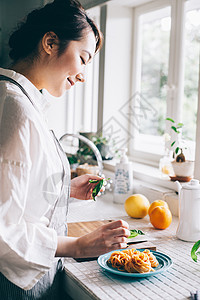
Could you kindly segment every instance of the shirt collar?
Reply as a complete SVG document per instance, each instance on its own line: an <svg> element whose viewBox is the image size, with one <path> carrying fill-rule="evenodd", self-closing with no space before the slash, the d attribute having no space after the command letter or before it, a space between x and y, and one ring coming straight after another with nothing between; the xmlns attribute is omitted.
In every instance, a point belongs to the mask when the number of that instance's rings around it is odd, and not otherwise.
<svg viewBox="0 0 200 300"><path fill-rule="evenodd" d="M50 106L50 102L31 82L23 75L14 71L13 70L0 68L0 74L11 78L18 82L26 91L29 96L31 99L35 107L40 111L44 113L48 108Z"/></svg>

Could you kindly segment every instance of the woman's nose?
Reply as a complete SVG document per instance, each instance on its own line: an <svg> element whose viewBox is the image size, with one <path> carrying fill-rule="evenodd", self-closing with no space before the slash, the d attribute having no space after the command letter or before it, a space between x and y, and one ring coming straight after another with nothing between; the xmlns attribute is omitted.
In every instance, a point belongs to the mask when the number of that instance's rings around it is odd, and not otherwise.
<svg viewBox="0 0 200 300"><path fill-rule="evenodd" d="M81 73L80 73L76 75L76 79L81 82L85 82L85 79L83 74Z"/></svg>

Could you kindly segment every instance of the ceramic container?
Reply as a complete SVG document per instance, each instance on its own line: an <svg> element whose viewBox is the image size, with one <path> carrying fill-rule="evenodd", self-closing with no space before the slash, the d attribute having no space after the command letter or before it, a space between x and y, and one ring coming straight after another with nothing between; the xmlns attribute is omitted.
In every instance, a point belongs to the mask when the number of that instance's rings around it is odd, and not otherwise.
<svg viewBox="0 0 200 300"><path fill-rule="evenodd" d="M179 222L176 234L179 239L191 242L195 242L200 239L200 217L199 219L200 213L200 185L198 180L194 179L193 178L190 182L182 186L181 185L178 181L176 181L179 193Z"/></svg>
<svg viewBox="0 0 200 300"><path fill-rule="evenodd" d="M175 161L171 162L174 172L176 176L185 177L192 177L194 172L194 161L188 161L190 160L183 162L177 162Z"/></svg>

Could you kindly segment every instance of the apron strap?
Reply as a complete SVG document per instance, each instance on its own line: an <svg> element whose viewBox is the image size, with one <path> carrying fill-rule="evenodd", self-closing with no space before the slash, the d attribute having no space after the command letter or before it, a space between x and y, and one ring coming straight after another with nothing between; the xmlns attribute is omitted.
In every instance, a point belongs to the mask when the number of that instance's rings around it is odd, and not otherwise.
<svg viewBox="0 0 200 300"><path fill-rule="evenodd" d="M14 84L20 88L21 90L27 97L30 101L34 107L35 107L35 106L32 101L30 97L26 91L18 82L11 78L3 75L0 75L0 81L8 81Z"/></svg>

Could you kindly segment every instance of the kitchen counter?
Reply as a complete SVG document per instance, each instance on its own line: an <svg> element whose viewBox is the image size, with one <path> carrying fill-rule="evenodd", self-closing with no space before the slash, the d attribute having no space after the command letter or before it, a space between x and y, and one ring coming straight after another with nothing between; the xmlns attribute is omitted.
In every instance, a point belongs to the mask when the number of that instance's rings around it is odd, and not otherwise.
<svg viewBox="0 0 200 300"><path fill-rule="evenodd" d="M193 262L190 256L190 253L193 243L185 242L177 239L175 234L178 222L177 218L173 216L173 221L169 228L165 230L155 230L149 221L149 216L142 219L131 219L126 214L123 205L113 203L111 194L107 193L96 201L80 201L70 202L69 209L68 222L76 222L106 219L117 219L121 218L127 221L131 228L137 228L142 230L150 236L159 251L164 253L171 257L173 264L168 270L155 276L137 279L115 275L107 272L100 268L96 261L77 262L71 258L65 259L65 288L68 293L73 299L78 300L100 299L104 300L109 299L138 299L142 300L153 299L164 299L168 300L173 299L189 299L190 291L194 292L200 287L200 263Z"/></svg>

